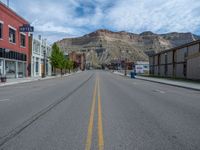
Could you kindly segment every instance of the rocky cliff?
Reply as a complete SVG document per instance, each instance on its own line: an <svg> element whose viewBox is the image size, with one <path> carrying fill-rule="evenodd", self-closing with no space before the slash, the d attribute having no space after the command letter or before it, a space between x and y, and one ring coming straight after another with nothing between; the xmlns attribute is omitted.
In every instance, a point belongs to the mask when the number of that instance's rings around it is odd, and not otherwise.
<svg viewBox="0 0 200 150"><path fill-rule="evenodd" d="M176 32L164 34L156 34L149 31L138 34L130 33L122 31L120 32L114 32L107 30L98 30L88 34L81 37L75 38L68 38L58 41L57 43L61 49L69 53L69 52L74 51L85 52L87 61L92 62L94 66L103 63L108 63L114 59L123 59L127 58L127 59L132 61L143 60L148 60L148 56L146 54L153 51L156 52L162 51L171 48L199 39L200 37L191 33L176 33Z"/></svg>

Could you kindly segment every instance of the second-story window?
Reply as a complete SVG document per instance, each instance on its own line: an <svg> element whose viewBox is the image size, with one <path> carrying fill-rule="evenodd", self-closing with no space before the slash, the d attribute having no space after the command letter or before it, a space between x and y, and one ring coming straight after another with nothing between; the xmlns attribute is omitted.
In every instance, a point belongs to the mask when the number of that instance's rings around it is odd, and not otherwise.
<svg viewBox="0 0 200 150"><path fill-rule="evenodd" d="M25 38L26 40L26 36L24 34L20 34L20 42L22 47L23 47L27 46L25 45L26 41Z"/></svg>
<svg viewBox="0 0 200 150"><path fill-rule="evenodd" d="M3 25L0 21L0 39L4 38L3 37Z"/></svg>
<svg viewBox="0 0 200 150"><path fill-rule="evenodd" d="M14 43L16 43L16 31L13 29L9 28L9 42Z"/></svg>

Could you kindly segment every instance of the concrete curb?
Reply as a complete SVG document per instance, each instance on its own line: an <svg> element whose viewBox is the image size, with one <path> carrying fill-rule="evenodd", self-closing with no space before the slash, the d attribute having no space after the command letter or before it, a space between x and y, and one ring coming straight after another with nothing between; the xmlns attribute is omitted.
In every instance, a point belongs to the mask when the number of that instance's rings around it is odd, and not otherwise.
<svg viewBox="0 0 200 150"><path fill-rule="evenodd" d="M76 72L74 73L73 73L61 76L60 75L58 76L52 76L44 78L31 79L27 80L29 79L22 81L17 81L8 83L4 83L0 84L0 88L3 87L14 85L19 84L27 83L37 81L47 80L59 78L71 76L75 74L82 73L80 72Z"/></svg>
<svg viewBox="0 0 200 150"><path fill-rule="evenodd" d="M141 78L137 78L137 77L136 75L135 79L147 81L155 83L163 84L177 87L188 89L198 91L200 91L200 89L199 88L195 88L186 86L180 85L169 83L162 82L160 81L156 81L148 79ZM124 75L123 75L120 73L113 72L113 74L114 74L125 77ZM125 76L127 77L128 77L130 76Z"/></svg>
<svg viewBox="0 0 200 150"><path fill-rule="evenodd" d="M162 82L160 81L154 81L149 79L145 79L139 78L136 77L135 79L147 81L157 83L168 85L178 87L192 90L199 91L200 91L200 89L191 87L189 87L181 85L174 84Z"/></svg>

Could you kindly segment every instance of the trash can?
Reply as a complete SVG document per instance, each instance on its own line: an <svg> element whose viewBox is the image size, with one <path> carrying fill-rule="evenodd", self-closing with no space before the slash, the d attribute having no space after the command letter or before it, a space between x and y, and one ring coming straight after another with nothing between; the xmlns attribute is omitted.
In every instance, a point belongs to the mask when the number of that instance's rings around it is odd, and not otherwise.
<svg viewBox="0 0 200 150"><path fill-rule="evenodd" d="M7 80L6 76L1 76L1 82L6 82Z"/></svg>
<svg viewBox="0 0 200 150"><path fill-rule="evenodd" d="M131 78L135 78L135 72L131 71L133 72L130 72L131 76Z"/></svg>

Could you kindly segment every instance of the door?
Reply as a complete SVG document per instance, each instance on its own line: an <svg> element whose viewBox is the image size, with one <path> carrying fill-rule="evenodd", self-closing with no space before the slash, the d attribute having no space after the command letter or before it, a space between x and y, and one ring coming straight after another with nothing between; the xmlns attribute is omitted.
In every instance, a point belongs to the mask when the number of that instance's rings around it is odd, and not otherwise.
<svg viewBox="0 0 200 150"><path fill-rule="evenodd" d="M0 76L3 75L3 60L0 59Z"/></svg>

